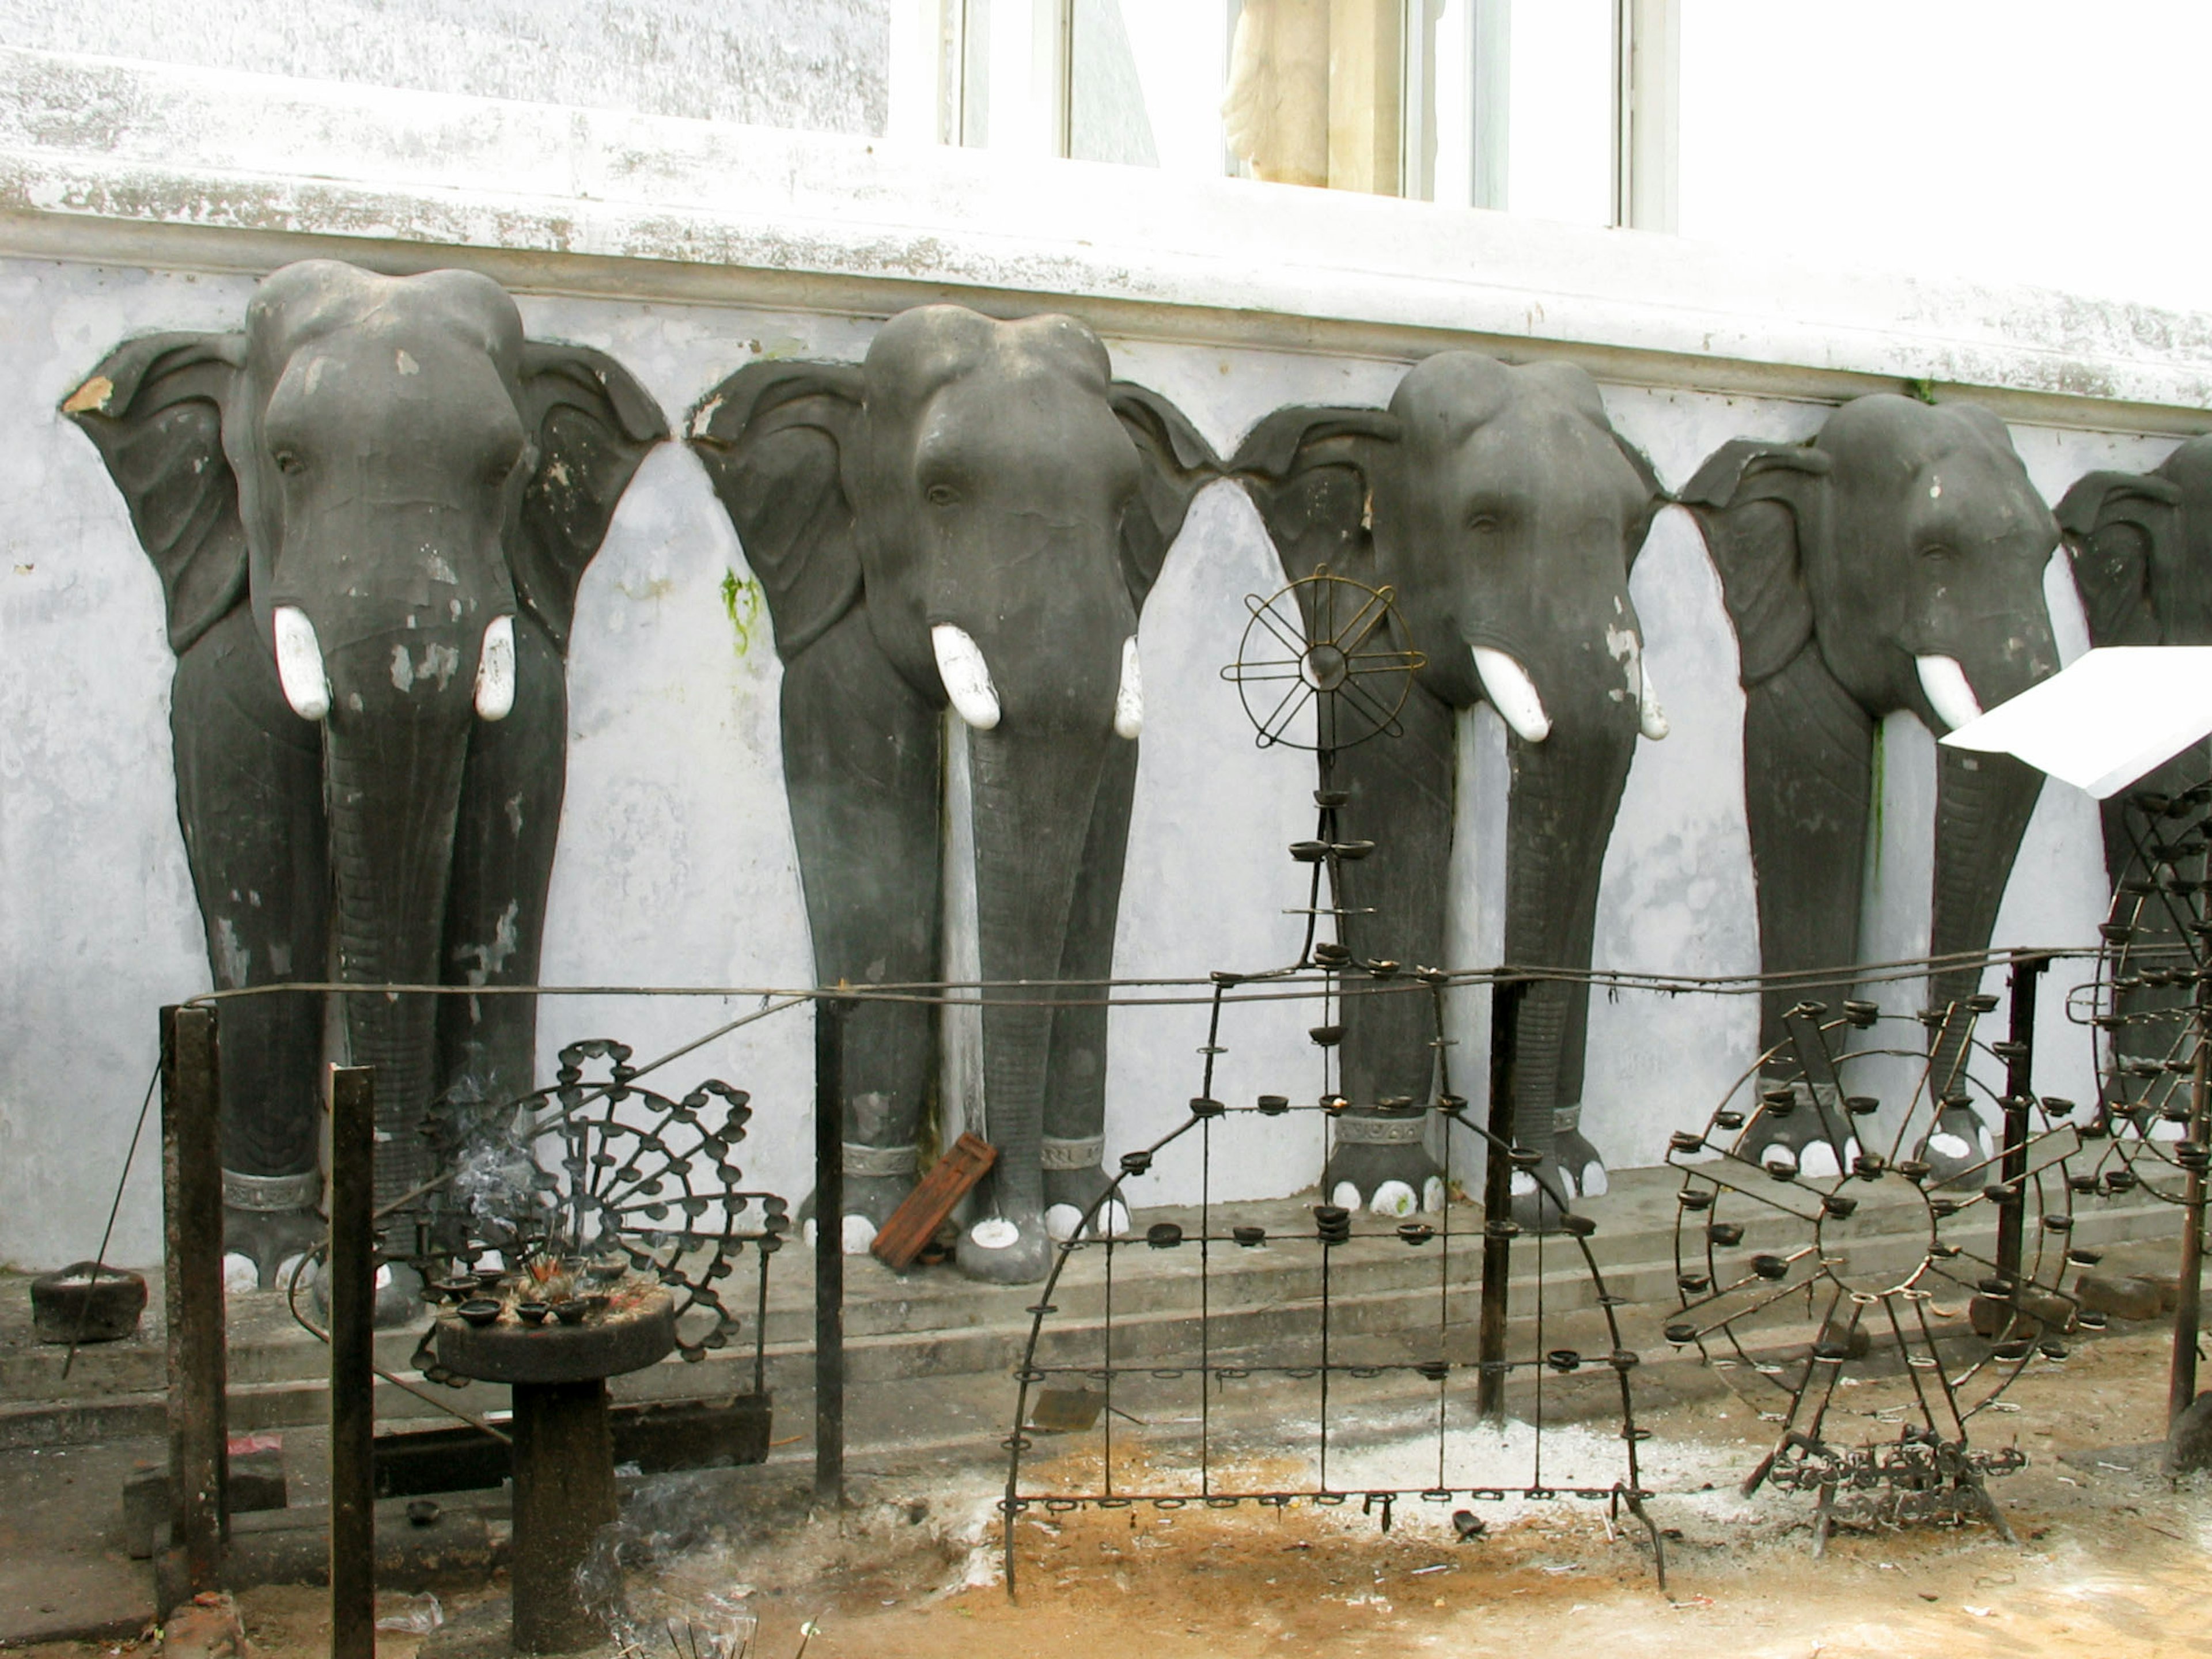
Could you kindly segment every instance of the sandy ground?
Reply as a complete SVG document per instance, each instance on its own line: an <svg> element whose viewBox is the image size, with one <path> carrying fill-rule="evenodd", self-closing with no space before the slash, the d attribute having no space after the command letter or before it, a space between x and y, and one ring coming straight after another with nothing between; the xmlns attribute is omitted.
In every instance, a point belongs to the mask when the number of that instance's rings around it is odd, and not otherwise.
<svg viewBox="0 0 2212 1659"><path fill-rule="evenodd" d="M2031 1466L1993 1486L2021 1543L2007 1546L1986 1523L1863 1524L1840 1531L1820 1562L1809 1555L1810 1499L1785 1492L1743 1501L1735 1489L1775 1431L1731 1393L1680 1390L1650 1418L1654 1522L1667 1532L1668 1587L1659 1590L1641 1527L1608 1528L1603 1504L1571 1503L1490 1510L1486 1535L1459 1542L1444 1509L1403 1504L1388 1534L1353 1501L1340 1509L1030 1511L1018 1524L1019 1598L999 1583L989 1472L933 1469L860 1471L851 1514L812 1522L790 1471L763 1472L739 1511L631 1543L654 1567L630 1574L628 1589L641 1614L755 1622L754 1655L787 1659L813 1620L807 1659L1091 1654L1103 1644L1157 1659L1296 1652L1386 1653L1792 1656L2212 1654L2212 1484L2185 1487L2136 1470L2111 1449L2152 1441L2161 1425L2166 1352L2160 1337L2142 1328L2080 1347L2063 1366L2031 1373L1976 1427L1978 1444L2018 1443ZM241 1598L250 1638L266 1659L327 1651L320 1591L270 1589ZM435 1659L489 1597L480 1588L442 1598L454 1622L432 1638L387 1633L379 1648L385 1659ZM1358 1454L1377 1475L1434 1447L1379 1436ZM40 1659L95 1659L131 1647L34 1648ZM1282 1458L1249 1460L1242 1473L1261 1481L1298 1472ZM1140 1475L1149 1453L1132 1431L1116 1469ZM1588 1426L1553 1442L1563 1459L1601 1438ZM656 1623L640 1659L679 1659ZM1846 1394L1830 1428L1850 1438Z"/></svg>

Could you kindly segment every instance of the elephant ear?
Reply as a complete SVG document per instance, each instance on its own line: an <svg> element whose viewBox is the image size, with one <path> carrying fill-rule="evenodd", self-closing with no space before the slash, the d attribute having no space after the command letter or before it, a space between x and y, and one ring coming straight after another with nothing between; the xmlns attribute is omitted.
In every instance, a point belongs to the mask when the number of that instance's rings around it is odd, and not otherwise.
<svg viewBox="0 0 2212 1659"><path fill-rule="evenodd" d="M2098 646L2160 644L2162 635L2152 592L2152 571L2163 555L2173 556L2182 529L2182 491L2168 480L2154 476L2100 470L2084 476L2070 487L2057 506L2057 515L2084 606L2092 644Z"/></svg>
<svg viewBox="0 0 2212 1659"><path fill-rule="evenodd" d="M1397 417L1386 410L1367 408L1307 406L1279 410L1263 419L1244 440L1229 465L1259 510L1287 576L1297 580L1323 565L1336 574L1373 583L1376 580L1372 497L1384 446L1397 442L1402 428Z"/></svg>
<svg viewBox="0 0 2212 1659"><path fill-rule="evenodd" d="M1645 453L1615 431L1612 435L1618 449L1637 474L1644 495L1643 506L1629 519L1625 535L1625 564L1632 570L1659 512L1674 499L1664 487Z"/></svg>
<svg viewBox="0 0 2212 1659"><path fill-rule="evenodd" d="M629 371L610 356L591 348L530 340L524 343L520 386L521 415L538 447L535 470L526 485L510 557L518 600L548 631L565 655L578 586L604 539L617 507L647 453L670 435L662 411Z"/></svg>
<svg viewBox="0 0 2212 1659"><path fill-rule="evenodd" d="M1813 636L1814 616L1803 575L1802 554L1825 534L1826 482L1832 464L1827 455L1808 447L1751 440L1732 440L1709 458L1679 497L1696 520L1723 584L1723 599L1740 645L1740 681L1747 689L1788 666Z"/></svg>
<svg viewBox="0 0 2212 1659"><path fill-rule="evenodd" d="M1126 579L1139 613L1197 492L1221 473L1219 458L1181 410L1162 395L1130 382L1115 381L1109 390L1114 410L1139 454L1140 473L1138 494L1124 514L1120 541Z"/></svg>
<svg viewBox="0 0 2212 1659"><path fill-rule="evenodd" d="M112 351L60 407L91 439L125 501L132 525L163 586L168 642L180 654L245 598L248 583L247 544L239 509L237 486L221 442L222 410L244 356L244 337L239 334L163 333L131 341Z"/></svg>
<svg viewBox="0 0 2212 1659"><path fill-rule="evenodd" d="M858 600L864 587L856 514L843 480L842 459L861 410L863 381L859 365L761 361L742 368L716 386L692 414L688 437L733 525L748 562L765 592L779 654L787 661L838 622Z"/></svg>

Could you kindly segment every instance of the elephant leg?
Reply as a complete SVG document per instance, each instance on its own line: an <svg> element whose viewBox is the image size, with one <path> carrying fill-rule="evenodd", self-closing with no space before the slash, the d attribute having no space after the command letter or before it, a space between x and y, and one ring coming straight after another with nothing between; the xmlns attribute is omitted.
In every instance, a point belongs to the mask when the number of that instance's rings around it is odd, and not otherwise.
<svg viewBox="0 0 2212 1659"><path fill-rule="evenodd" d="M502 721L477 723L471 731L456 821L441 956L441 982L483 987L533 984L538 975L548 890L565 785L567 700L563 663L545 629L526 614L515 617L516 686L514 707ZM437 1022L440 1129L458 1146L479 1130L487 1110L510 1106L535 1088L537 1000L529 994L441 998Z"/></svg>
<svg viewBox="0 0 2212 1659"><path fill-rule="evenodd" d="M1346 841L1372 840L1373 852L1341 866L1342 939L1358 963L1382 960L1401 963L1403 975L1380 981L1354 969L1346 978L1340 1014L1340 1091L1352 1104L1337 1120L1322 1186L1334 1204L1396 1217L1442 1207L1443 1175L1423 1140L1436 1064L1433 996L1410 972L1416 967L1441 965L1444 951L1444 901L1453 839L1456 712L1416 684L1399 712L1402 736L1380 736L1335 755L1330 784L1350 797L1339 813L1340 833Z"/></svg>
<svg viewBox="0 0 2212 1659"><path fill-rule="evenodd" d="M942 717L894 671L874 641L863 610L856 608L785 666L780 714L791 817L820 984L929 983L939 976ZM935 1011L926 1002L864 1001L847 1019L844 1040L844 1249L860 1254L915 1186L917 1126L933 1086Z"/></svg>
<svg viewBox="0 0 2212 1659"><path fill-rule="evenodd" d="M1504 955L1509 966L1586 971L1590 964L1598 890L1607 848L1636 748L1636 710L1573 696L1585 687L1559 693L1553 730L1540 744L1511 739ZM1579 1133L1580 1088L1588 1000L1588 984L1578 980L1539 979L1522 997L1516 1047L1515 1142L1539 1154L1536 1176L1516 1170L1512 1183L1515 1218L1524 1227L1549 1230L1558 1219L1537 1176L1550 1177L1569 1198L1583 1194L1596 1154Z"/></svg>
<svg viewBox="0 0 2212 1659"><path fill-rule="evenodd" d="M1048 1059L1041 1161L1048 1231L1057 1240L1071 1237L1111 1184L1103 1165L1109 1009L1102 1005L1055 1008ZM1076 882L1060 978L1071 984L1103 986L1112 975L1114 948L1138 759L1135 742L1117 743L1107 753ZM1110 1200L1094 1219L1093 1231L1113 1235L1127 1229L1128 1213L1118 1200Z"/></svg>
<svg viewBox="0 0 2212 1659"><path fill-rule="evenodd" d="M1808 647L1775 675L1747 689L1744 743L1747 812L1757 896L1762 967L1771 974L1845 965L1856 962L1870 797L1875 721L1828 672L1815 647ZM1747 1145L1751 1157L1820 1176L1850 1167L1857 1150L1837 1114L1814 1097L1803 1079L1789 1041L1786 1014L1799 1001L1850 992L1847 977L1820 987L1804 982L1764 990L1761 999L1762 1103Z"/></svg>
<svg viewBox="0 0 2212 1659"><path fill-rule="evenodd" d="M331 896L320 728L295 716L283 697L272 659L257 638L251 611L241 606L193 644L178 661L171 712L179 813L216 987L224 990L325 977ZM227 1249L241 1279L246 1263L266 1288L284 1261L307 1249L320 1237L319 1085L324 1049L324 998L308 993L238 999L221 1005L221 1105Z"/></svg>
<svg viewBox="0 0 2212 1659"><path fill-rule="evenodd" d="M1986 949L2025 829L2040 794L2044 775L2011 757L1942 748L1938 750L1936 860L1931 905L1930 955L1978 953ZM1936 1029L1930 1054L1930 1087L1942 1108L1919 1151L1940 1183L1978 1180L1980 1167L1995 1152L1986 1128L1965 1091L1965 1048L1972 1022L1955 1018ZM1931 1005L1943 1008L1978 992L1984 969L1978 965L1941 971L1930 976Z"/></svg>

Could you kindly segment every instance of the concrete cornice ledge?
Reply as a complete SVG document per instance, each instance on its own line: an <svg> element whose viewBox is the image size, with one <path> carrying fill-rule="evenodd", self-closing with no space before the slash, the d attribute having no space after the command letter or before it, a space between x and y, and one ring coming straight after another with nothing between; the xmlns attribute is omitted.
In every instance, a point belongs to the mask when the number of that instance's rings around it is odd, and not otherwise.
<svg viewBox="0 0 2212 1659"><path fill-rule="evenodd" d="M1418 203L979 151L0 48L0 254L255 273L317 252L393 270L466 264L524 291L781 306L866 315L942 296L1001 313L1060 307L1118 336L1408 359L1448 345L1475 345L1514 358L1568 355L1613 381L1826 400L1914 380L1984 398L2012 419L2130 431L2197 432L2212 425L2212 317L2030 289L1832 269L1775 254Z"/></svg>

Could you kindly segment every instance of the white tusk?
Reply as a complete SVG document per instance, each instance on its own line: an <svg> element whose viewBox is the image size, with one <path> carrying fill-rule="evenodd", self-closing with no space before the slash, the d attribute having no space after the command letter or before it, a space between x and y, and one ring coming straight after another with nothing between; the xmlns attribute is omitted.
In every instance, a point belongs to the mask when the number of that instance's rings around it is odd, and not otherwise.
<svg viewBox="0 0 2212 1659"><path fill-rule="evenodd" d="M1142 688L1137 637L1132 635L1124 642L1113 725L1117 736L1133 741L1140 736L1144 716Z"/></svg>
<svg viewBox="0 0 2212 1659"><path fill-rule="evenodd" d="M296 607L279 606L273 611L273 641L281 688L290 708L302 719L320 721L329 714L331 696L318 639L312 621Z"/></svg>
<svg viewBox="0 0 2212 1659"><path fill-rule="evenodd" d="M957 625L941 623L932 626L932 644L941 681L956 711L970 728L985 731L994 729L1000 720L1000 706L986 660L973 637Z"/></svg>
<svg viewBox="0 0 2212 1659"><path fill-rule="evenodd" d="M1922 655L1915 658L1920 684L1932 708L1948 730L1955 730L1982 715L1982 708L1960 664L1954 658L1936 655Z"/></svg>
<svg viewBox="0 0 2212 1659"><path fill-rule="evenodd" d="M1507 653L1490 647L1477 646L1470 647L1475 667L1486 695L1509 727L1526 743L1541 743L1548 735L1551 725L1534 686L1523 668Z"/></svg>
<svg viewBox="0 0 2212 1659"><path fill-rule="evenodd" d="M504 615L495 617L485 628L474 688L474 705L478 716L488 722L501 720L511 712L514 703L516 665L512 616Z"/></svg>
<svg viewBox="0 0 2212 1659"><path fill-rule="evenodd" d="M1666 738L1671 728L1667 716L1653 690L1648 665L1639 659L1639 720L1641 732L1646 738L1656 741Z"/></svg>

